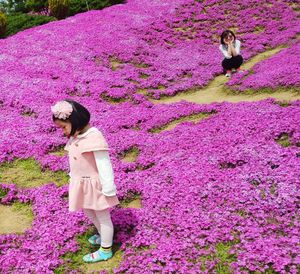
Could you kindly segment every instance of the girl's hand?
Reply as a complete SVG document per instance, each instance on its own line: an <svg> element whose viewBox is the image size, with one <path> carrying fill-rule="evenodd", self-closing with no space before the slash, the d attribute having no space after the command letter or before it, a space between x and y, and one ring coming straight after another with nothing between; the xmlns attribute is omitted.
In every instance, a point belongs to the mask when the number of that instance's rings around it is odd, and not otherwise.
<svg viewBox="0 0 300 274"><path fill-rule="evenodd" d="M110 197L111 196L115 196L116 194L116 188L114 184L109 184L111 185L105 184L103 184L102 187L102 193L106 196Z"/></svg>

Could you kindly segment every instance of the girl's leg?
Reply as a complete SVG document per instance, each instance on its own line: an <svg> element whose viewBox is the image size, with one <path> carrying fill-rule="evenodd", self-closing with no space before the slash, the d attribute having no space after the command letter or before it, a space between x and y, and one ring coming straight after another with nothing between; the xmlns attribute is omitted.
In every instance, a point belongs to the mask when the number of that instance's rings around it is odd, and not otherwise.
<svg viewBox="0 0 300 274"><path fill-rule="evenodd" d="M108 209L105 210L97 211L95 211L95 212L97 219L100 224L101 242L101 247L107 248L112 246L113 240L114 229L110 213Z"/></svg>
<svg viewBox="0 0 300 274"><path fill-rule="evenodd" d="M100 224L98 220L96 215L96 211L91 209L83 209L83 210L85 214L95 226L97 229L99 234L101 233Z"/></svg>
<svg viewBox="0 0 300 274"><path fill-rule="evenodd" d="M237 55L237 56L231 58L233 62L233 64L232 62L233 68L237 69L242 65L243 61L243 57L241 55Z"/></svg>
<svg viewBox="0 0 300 274"><path fill-rule="evenodd" d="M86 262L96 262L110 259L113 255L112 251L113 237L114 230L113 225L111 218L110 213L108 209L104 210L98 211L95 211L96 217L98 221L100 224L101 242L101 246L99 250L93 253L85 255L82 259Z"/></svg>
<svg viewBox="0 0 300 274"><path fill-rule="evenodd" d="M95 226L98 232L98 234L96 234L90 237L88 240L92 245L99 245L101 242L101 237L100 235L101 231L101 227L99 222L97 218L95 210L89 209L83 209L83 210L85 214L91 221Z"/></svg>

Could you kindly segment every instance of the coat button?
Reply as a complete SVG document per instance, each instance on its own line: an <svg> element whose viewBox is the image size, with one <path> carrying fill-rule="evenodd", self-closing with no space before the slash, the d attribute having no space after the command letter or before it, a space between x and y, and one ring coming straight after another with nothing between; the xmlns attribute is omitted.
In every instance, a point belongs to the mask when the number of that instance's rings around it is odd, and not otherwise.
<svg viewBox="0 0 300 274"><path fill-rule="evenodd" d="M73 157L74 160L77 160L77 157Z"/></svg>

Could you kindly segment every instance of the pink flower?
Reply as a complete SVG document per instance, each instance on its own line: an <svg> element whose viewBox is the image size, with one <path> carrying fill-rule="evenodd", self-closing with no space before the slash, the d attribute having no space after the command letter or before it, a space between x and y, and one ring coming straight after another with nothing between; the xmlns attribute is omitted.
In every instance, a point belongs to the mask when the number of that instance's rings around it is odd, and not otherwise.
<svg viewBox="0 0 300 274"><path fill-rule="evenodd" d="M51 107L51 110L53 114L56 118L65 120L66 119L70 116L73 110L72 105L66 101L60 101L55 104L55 105Z"/></svg>

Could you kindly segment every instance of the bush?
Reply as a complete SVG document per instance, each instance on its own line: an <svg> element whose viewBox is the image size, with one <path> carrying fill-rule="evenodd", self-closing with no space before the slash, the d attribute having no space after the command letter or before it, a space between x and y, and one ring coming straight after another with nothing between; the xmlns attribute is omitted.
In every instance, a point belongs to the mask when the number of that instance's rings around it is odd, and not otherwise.
<svg viewBox="0 0 300 274"><path fill-rule="evenodd" d="M47 16L33 15L19 13L19 14L8 15L7 18L7 28L5 33L5 37L12 35L20 31L36 26L42 25L49 22L56 20L56 18Z"/></svg>
<svg viewBox="0 0 300 274"><path fill-rule="evenodd" d="M109 6L116 4L124 3L126 1L122 0L77 0L70 0L70 4L69 15L71 16L81 12L84 12L89 10L98 9L102 9Z"/></svg>
<svg viewBox="0 0 300 274"><path fill-rule="evenodd" d="M59 19L61 19L65 18L68 14L70 2L69 0L50 0L48 1L49 5L50 14L54 16Z"/></svg>
<svg viewBox="0 0 300 274"><path fill-rule="evenodd" d="M7 20L6 15L2 12L0 12L0 35L1 37L5 34L7 26Z"/></svg>
<svg viewBox="0 0 300 274"><path fill-rule="evenodd" d="M25 13L29 11L27 7L26 6L26 2L24 1L19 1L15 4L13 12L23 12Z"/></svg>
<svg viewBox="0 0 300 274"><path fill-rule="evenodd" d="M48 0L27 0L25 5L27 9L32 11L39 12L46 9L47 7L48 9Z"/></svg>
<svg viewBox="0 0 300 274"><path fill-rule="evenodd" d="M27 7L26 9L25 4L26 0L0 0L0 9L5 11L6 13L21 12L28 12Z"/></svg>

